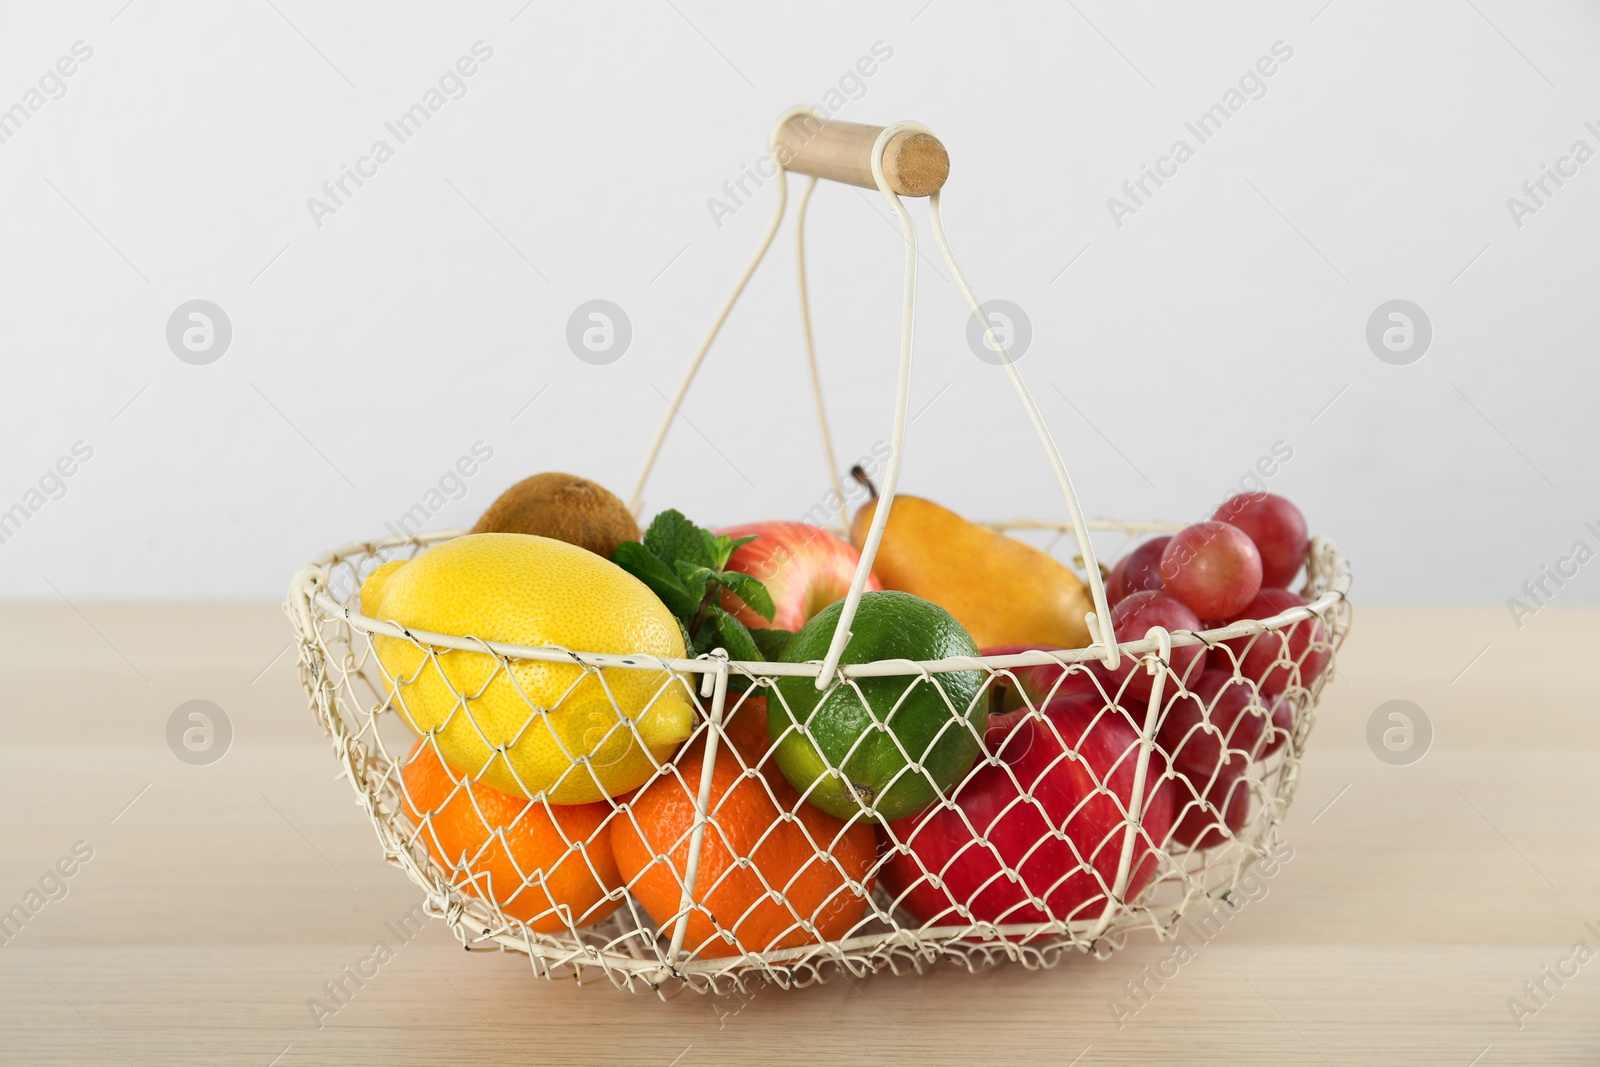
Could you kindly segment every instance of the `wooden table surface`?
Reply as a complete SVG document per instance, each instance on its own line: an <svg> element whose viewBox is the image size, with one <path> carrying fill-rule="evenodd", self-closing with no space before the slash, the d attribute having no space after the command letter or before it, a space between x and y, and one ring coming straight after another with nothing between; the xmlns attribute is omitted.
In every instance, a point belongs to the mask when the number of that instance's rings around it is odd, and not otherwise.
<svg viewBox="0 0 1600 1067"><path fill-rule="evenodd" d="M1010 966L975 975L946 967L924 977L880 976L795 992L761 990L742 1005L686 994L670 1000L536 980L520 955L463 952L438 921L401 944L386 931L420 899L401 873L388 865L303 702L281 613L273 606L54 605L0 607L1 913L22 904L27 923L0 932L0 1064L646 1064L1120 1064L1600 1064L1600 963L1574 945L1600 951L1599 689L1594 672L1600 613L1545 609L1518 632L1501 609L1361 609L1311 742L1302 788L1284 833L1295 854L1233 920L1136 1006L1124 988L1171 951L1142 936L1106 963L1079 957L1041 974ZM1407 767L1381 762L1365 741L1369 715L1391 698L1415 701L1433 724L1432 749ZM205 767L181 763L164 740L173 709L196 698L224 708L234 732L225 757ZM346 1007L319 1027L307 1002L382 938L395 952Z"/></svg>

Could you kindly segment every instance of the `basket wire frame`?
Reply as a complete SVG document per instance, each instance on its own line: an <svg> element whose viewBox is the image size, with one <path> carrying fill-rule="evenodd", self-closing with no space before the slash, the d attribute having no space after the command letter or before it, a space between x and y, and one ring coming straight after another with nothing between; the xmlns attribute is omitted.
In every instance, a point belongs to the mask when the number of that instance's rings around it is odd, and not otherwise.
<svg viewBox="0 0 1600 1067"><path fill-rule="evenodd" d="M373 647L373 635L404 637L442 663L452 656L494 656L506 670L523 659L574 662L594 671L657 670L695 701L696 729L677 757L661 765L650 786L669 780L698 806L697 831L723 838L715 801L679 767L682 753L729 754L749 787L763 790L780 822L807 803L788 789L769 752L750 758L734 742L726 723L750 701L778 699L777 678L815 675L819 664L740 663L717 654L682 661L530 648L415 631L359 614L359 584L381 561L410 557L460 531L352 545L299 572L289 607L298 634L302 681L387 858L426 892L425 911L446 921L466 947L523 951L541 977L605 980L634 991L750 992L762 982L801 987L843 972L856 978L879 970L918 971L946 959L974 970L1006 959L1033 968L1053 965L1069 950L1107 955L1138 928L1169 939L1186 910L1229 894L1249 868L1278 844L1278 828L1298 785L1300 763L1321 690L1334 674L1333 658L1350 625L1349 566L1326 540L1316 539L1308 562L1307 605L1273 617L1191 634L1179 631L1123 644L1122 651L1158 671L1149 700L1134 700L1101 676L1094 681L1099 715L1122 722L1134 743L1123 753L1150 782L1130 790L1106 774L1083 799L1111 798L1122 817L1099 839L1119 860L1112 873L1086 849L1052 881L1092 879L1095 889L1074 913L1044 921L997 922L955 910L926 922L912 916L880 875L893 856L915 856L890 827L875 827L879 851L866 872L836 877L827 904L844 899L861 914L844 936L776 948L734 942L742 914L713 913L705 905L715 886L695 884L694 870L675 867L684 896L677 913L651 918L627 883L609 886L605 901L616 909L597 924L558 906L519 919L506 912L522 893L538 893L545 873L526 869L520 885L490 885L476 855L445 856L432 836L428 808L408 798L404 776L419 742L402 721L406 680L387 674ZM1160 732L1164 715L1194 695L1172 668L1171 649L1203 644L1210 662L1248 688L1252 715L1274 704L1241 669L1245 655L1260 641L1277 650L1271 669L1289 674L1281 696L1290 709L1288 727L1273 724L1248 752L1222 738L1207 709L1195 731L1216 736L1230 760L1249 760L1237 786L1249 793L1248 816L1234 827L1208 786L1176 769ZM1094 671L1092 649L969 659L842 666L834 685L847 687L864 677L900 676L919 684L950 670L982 670L982 700L999 684L1014 685L1030 665L1062 668L1047 691L1023 698L1021 715L1054 733L1046 707L1052 697ZM1136 806L1164 782L1179 793L1164 837L1130 849L1124 839L1146 832ZM1171 829L1188 810L1213 818L1212 841L1197 849L1172 840ZM719 944L685 942L689 914L703 915L717 931ZM1043 905L1052 885L1027 885L1019 866L1001 862L998 876L1023 881L1031 904ZM648 836L625 801L612 800L603 827L625 822L642 837ZM803 830L810 853L800 872L830 863L832 840L817 840ZM1022 781L1013 774L1019 806L1031 804L1045 777ZM764 904L781 901L789 885L773 885L754 864ZM1125 894L1135 858L1156 867L1134 894ZM790 907L788 934L806 930L824 906L805 914ZM1006 764L1003 749L986 751L971 773ZM937 808L955 811L964 783L942 792ZM660 849L654 860L671 868L681 840ZM1297 648L1291 639L1295 627L1313 627L1312 640ZM579 861L595 870L581 840L567 840ZM1303 686L1301 669L1315 659L1326 665ZM1061 737L1064 759L1072 759L1081 737ZM561 928L539 933L531 925L554 918ZM515 826L489 827L501 843ZM461 693L460 714L470 715L470 693ZM745 692L730 692L729 679L745 679ZM930 880L949 871L918 869ZM966 721L952 708L952 725Z"/></svg>
<svg viewBox="0 0 1600 1067"><path fill-rule="evenodd" d="M1008 959L1032 968L1051 966L1070 950L1106 955L1138 928L1168 939L1189 907L1228 895L1255 861L1275 849L1322 689L1350 624L1349 567L1330 542L1314 538L1306 565L1305 607L1196 633L1151 629L1141 641L1115 642L1090 530L1133 537L1176 525L1085 521L1057 450L1012 360L990 330L989 337L1052 462L1071 520L989 523L1000 532L1073 534L1096 610L1086 617L1093 643L1081 649L919 662L839 663L898 480L908 398L917 252L909 215L882 177L882 148L895 133L925 128L907 122L886 128L874 151L874 174L906 237L900 384L883 494L832 646L822 663L736 662L720 650L695 659L511 645L460 635L426 633L360 614L360 584L382 562L411 558L462 531L362 542L332 552L295 575L286 606L297 634L302 684L387 858L425 892L425 911L446 921L465 947L525 952L539 976L609 981L630 991L748 993L761 983L803 987L838 974L919 971L942 959L974 969ZM493 748L473 709L491 680L529 662L574 664L579 680L647 670L657 682L645 707L621 707L608 689L615 721L588 752L568 751L569 775L589 775L595 752L642 745L635 720L668 691L693 703L694 735L638 791L599 802L596 825L571 835L565 813L538 789L509 822L484 810L483 768L451 768L433 730L417 731L407 702L423 670L446 682L459 715ZM961 782L937 790L933 808L909 819L875 825L862 812L845 821L820 813L787 783L767 746L753 746L730 725L775 705L799 729L777 682L802 677L831 694L853 691L871 720L879 717L858 688L863 679L903 678L904 694L938 692L951 715L943 730L968 733L980 756ZM695 373L781 225L787 191L777 150L779 208L762 242L696 355L657 435L634 494L634 508ZM977 700L1019 705L1009 734L986 740L942 686L957 671L979 680ZM1172 650L1195 647L1243 693L1244 710L1196 695L1194 671L1177 672ZM662 794L693 804L691 827L668 841L636 816L635 801ZM805 341L830 477L838 489L805 297L803 226L814 177L800 199L799 254ZM1003 776L1009 801L985 826L975 826L959 802L979 775ZM526 866L519 857L519 833L538 824L559 840L560 858ZM931 871L917 839L937 816L962 844ZM428 761L451 777L446 798L417 799L408 780ZM937 192L929 199L936 239L974 315L980 305L947 246ZM482 832L470 848L451 852L441 825L469 810ZM421 656L410 675L385 668L380 639L407 641ZM574 877L595 887L582 911L557 897ZM612 868L613 846L628 840L639 863L631 878ZM455 683L460 664L495 665L472 691ZM1029 754L1008 748L1021 735L1048 761L1018 774ZM1095 768L1080 752L1110 745L1111 768ZM927 753L900 749L905 774L919 774ZM1200 745L1217 757L1208 775L1192 771ZM1037 828L1037 842L1016 853L1018 828ZM563 702L544 707L524 695L530 724ZM1068 691L1081 695L1073 715L1057 713ZM1149 678L1148 698L1128 691L1138 674ZM749 827L748 811L770 812L770 825ZM740 825L720 806L738 796Z"/></svg>

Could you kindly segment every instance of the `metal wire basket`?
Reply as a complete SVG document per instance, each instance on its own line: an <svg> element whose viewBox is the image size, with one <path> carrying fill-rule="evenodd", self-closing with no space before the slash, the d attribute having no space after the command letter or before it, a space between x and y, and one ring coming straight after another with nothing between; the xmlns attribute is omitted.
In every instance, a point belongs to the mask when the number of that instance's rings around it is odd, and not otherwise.
<svg viewBox="0 0 1600 1067"><path fill-rule="evenodd" d="M799 209L802 314L830 474L838 488L804 298L804 211L819 176L879 189L901 224L906 246L900 382L883 492L831 645L821 662L735 662L719 651L695 659L497 643L468 634L434 634L361 614L360 584L385 561L412 558L463 531L354 543L297 572L286 605L297 633L302 683L389 861L404 870L466 947L523 951L541 977L606 978L628 990L746 992L761 982L800 987L840 973L916 970L946 959L973 968L1005 960L1050 967L1070 950L1106 955L1138 928L1171 938L1187 909L1230 896L1250 868L1276 849L1321 691L1350 623L1349 568L1329 541L1313 538L1306 563L1305 606L1200 632L1151 630L1139 641L1116 643L1092 534L1131 536L1180 526L1085 521L1058 451L1008 353L985 321L988 338L1052 462L1069 519L992 524L995 530L1074 536L1095 610L1087 615L1088 648L918 661L841 662L898 483L909 389L917 240L901 196L928 196L936 241L975 316L982 314L944 236L938 201L949 159L929 131L909 122L881 128L823 121L804 108L782 116L768 146L780 176L777 215L689 368L640 477L634 508L690 382L784 219L787 170L810 175ZM800 678L828 693L852 690L872 717L861 683L886 678L939 692L977 762L920 815L888 822L830 816L810 804L776 769L766 726L769 705L792 713L781 682ZM486 787L483 767L450 767L432 730L415 730L406 700L442 681L459 715L494 753L506 750L553 709L526 699L526 723L511 737L488 734L473 716L488 689L533 669L567 671L566 701L585 686L610 697L610 727L568 755L571 775L586 775L619 740L642 746L636 721L661 701L683 701L694 711L693 735L637 789L584 805L553 804L547 791L516 798ZM1008 731L983 735L966 714L978 703L1007 711ZM623 708L615 681L632 672L630 691L651 694ZM1192 657L1204 654L1211 682L1198 683ZM911 774L928 755L900 750ZM950 699L951 679L962 679L963 707ZM981 791L994 800L981 810L966 802Z"/></svg>

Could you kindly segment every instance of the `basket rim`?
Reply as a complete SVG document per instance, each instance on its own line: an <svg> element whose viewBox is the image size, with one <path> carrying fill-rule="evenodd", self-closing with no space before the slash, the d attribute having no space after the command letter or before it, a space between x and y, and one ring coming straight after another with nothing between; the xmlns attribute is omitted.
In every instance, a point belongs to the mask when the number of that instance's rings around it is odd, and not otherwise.
<svg viewBox="0 0 1600 1067"><path fill-rule="evenodd" d="M396 622L370 618L335 599L327 589L326 575L331 566L355 556L372 556L382 549L411 545L426 546L464 535L465 529L455 528L411 536L398 536L347 544L321 556L297 573L290 588L291 600L298 598L325 618L338 617L360 633L415 641L429 647L490 654L505 660L569 663L588 668L667 670L677 674L715 675L723 671L751 677L818 677L823 661L800 663L732 660L715 652L695 658L671 658L642 653L598 653L553 646L529 646L404 627ZM1238 621L1212 629L1164 631L1137 641L1117 642L1122 654L1136 658L1168 648L1203 645L1209 648L1224 641L1283 629L1316 616L1330 624L1333 609L1346 598L1353 577L1347 563L1330 539L1313 537L1308 552L1309 569L1329 574L1330 586L1306 605L1294 607L1265 619ZM936 674L983 669L991 672L1029 666L1085 664L1102 660L1102 651L1093 645L1077 649L1035 650L998 656L956 657L920 661L893 659L839 665L835 672L841 679ZM1096 519L1090 528L1147 531L1183 528L1177 523L1128 523ZM998 529L1070 529L1070 523L1020 521L983 524Z"/></svg>

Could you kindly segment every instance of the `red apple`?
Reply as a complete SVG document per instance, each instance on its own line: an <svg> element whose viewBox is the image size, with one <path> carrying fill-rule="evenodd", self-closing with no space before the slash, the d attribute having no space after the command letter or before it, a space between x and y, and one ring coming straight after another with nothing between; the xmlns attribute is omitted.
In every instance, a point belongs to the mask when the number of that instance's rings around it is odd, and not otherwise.
<svg viewBox="0 0 1600 1067"><path fill-rule="evenodd" d="M777 609L772 620L767 620L726 590L721 605L750 627L773 627L796 632L819 611L847 595L861 558L853 546L822 527L782 520L736 525L715 532L731 537L756 536L756 540L736 548L728 563L728 569L744 572L763 582ZM865 588L879 591L881 585L872 575Z"/></svg>
<svg viewBox="0 0 1600 1067"><path fill-rule="evenodd" d="M887 856L881 877L896 899L919 923L960 926L969 921L958 908L967 908L973 922L1004 924L1098 919L1116 882L1141 744L1138 733L1120 712L1105 710L1097 699L1057 698L1039 712L1018 712L992 719L986 742L995 762L982 762L952 793L950 802L887 824L882 832ZM1134 839L1126 899L1132 899L1152 881L1158 871L1158 845L1172 832L1175 796L1160 752L1152 752L1146 779L1147 806Z"/></svg>
<svg viewBox="0 0 1600 1067"><path fill-rule="evenodd" d="M1254 759L1267 729L1269 712L1257 699L1253 687L1227 669L1206 670L1186 693L1168 706L1162 718L1158 740L1176 770L1195 781L1204 782L1214 774L1226 755L1231 758Z"/></svg>
<svg viewBox="0 0 1600 1067"><path fill-rule="evenodd" d="M1082 664L1071 670L1055 663L1008 668L1005 673L995 674L992 681L991 708L1009 712L1032 705L1037 708L1058 696L1077 695L1099 697L1090 664ZM1013 655L1031 651L1055 652L1064 650L1049 646L1003 645L981 650L980 655L984 657Z"/></svg>
<svg viewBox="0 0 1600 1067"><path fill-rule="evenodd" d="M1294 623L1285 630L1268 631L1259 635L1231 639L1225 642L1238 658L1240 674L1256 683L1263 697L1276 696L1286 691L1292 682L1309 689L1328 667L1332 652L1327 628L1319 616ZM1291 608L1306 606L1307 600L1285 589L1263 588L1245 609L1228 621L1267 619Z"/></svg>
<svg viewBox="0 0 1600 1067"><path fill-rule="evenodd" d="M1255 759L1265 759L1282 749L1289 742L1294 730L1294 705L1287 695L1279 695L1274 697L1264 697L1271 702L1270 726L1263 741L1255 755Z"/></svg>
<svg viewBox="0 0 1600 1067"><path fill-rule="evenodd" d="M1239 832L1248 821L1251 808L1251 794L1244 773L1247 764L1242 757L1234 757L1217 769L1215 774L1186 783L1180 778L1177 784L1177 822L1171 834L1171 842L1201 850L1220 845Z"/></svg>

